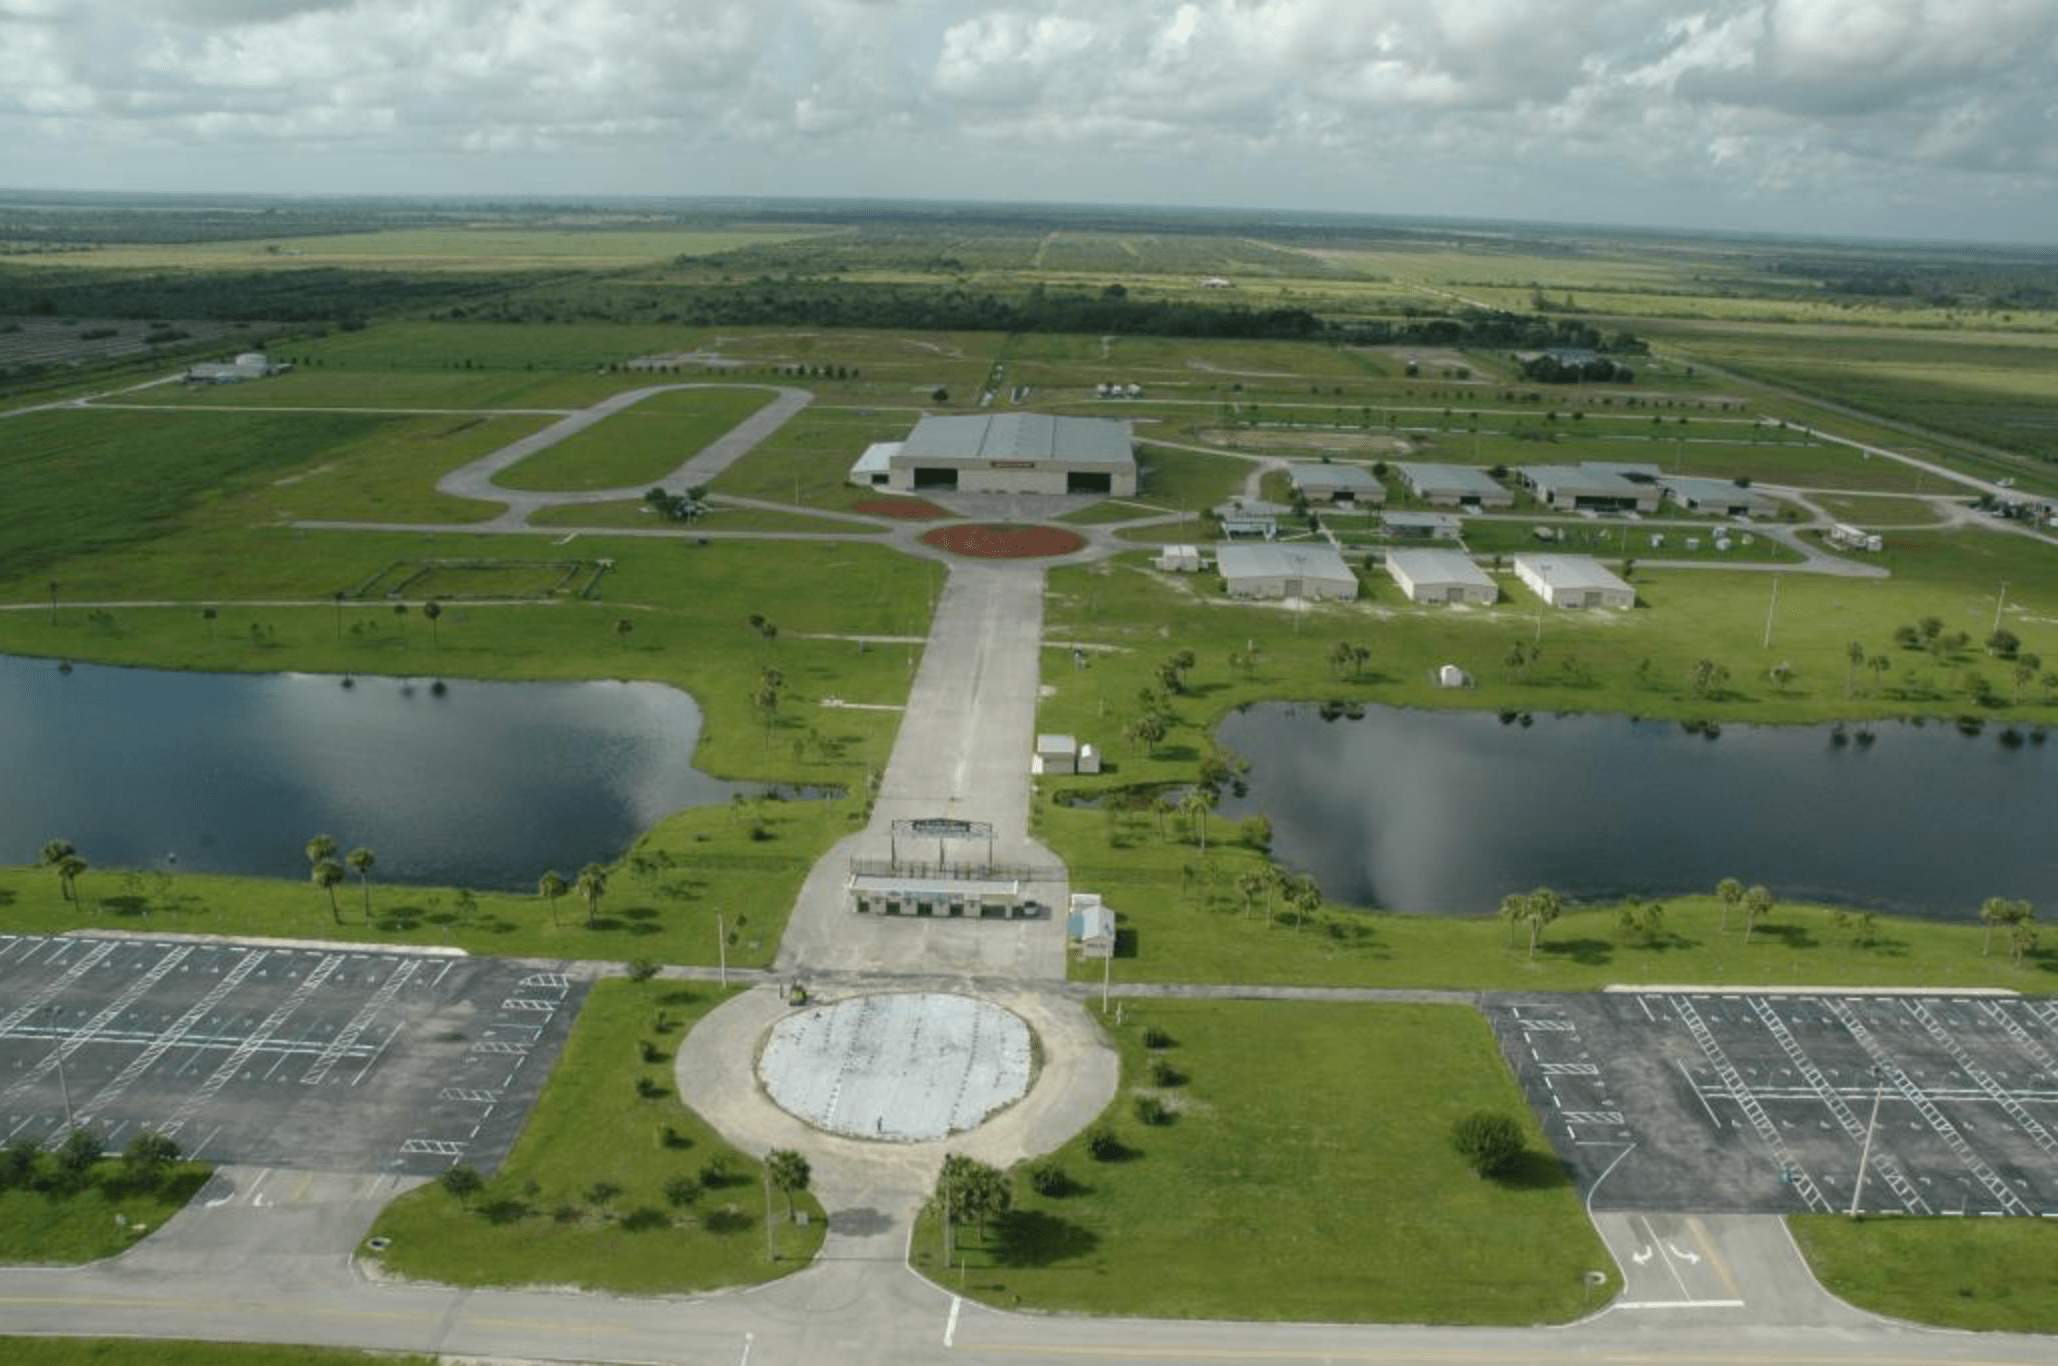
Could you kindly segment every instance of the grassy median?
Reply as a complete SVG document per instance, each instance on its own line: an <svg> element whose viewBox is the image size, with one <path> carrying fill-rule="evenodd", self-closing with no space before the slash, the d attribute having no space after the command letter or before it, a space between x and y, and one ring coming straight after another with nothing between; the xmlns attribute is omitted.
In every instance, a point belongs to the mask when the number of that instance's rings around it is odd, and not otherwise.
<svg viewBox="0 0 2058 1366"><path fill-rule="evenodd" d="M383 1251L365 1253L395 1275L469 1286L563 1285L633 1294L685 1292L756 1283L789 1273L812 1259L827 1229L820 1204L804 1193L796 1201L807 1223L787 1222L783 1196L776 1200L777 1261L767 1261L761 1164L730 1146L680 1101L673 1083L672 1054L699 1018L728 997L714 988L616 979L596 984L554 1071L506 1164L481 1190L461 1200L436 1183L404 1196L383 1212L369 1236L391 1240Z"/></svg>
<svg viewBox="0 0 2058 1366"><path fill-rule="evenodd" d="M1790 1216L1793 1235L1825 1288L1864 1310L1948 1328L2029 1333L2058 1333L2058 1228L2048 1220L2028 1218L1847 1218L1831 1215Z"/></svg>

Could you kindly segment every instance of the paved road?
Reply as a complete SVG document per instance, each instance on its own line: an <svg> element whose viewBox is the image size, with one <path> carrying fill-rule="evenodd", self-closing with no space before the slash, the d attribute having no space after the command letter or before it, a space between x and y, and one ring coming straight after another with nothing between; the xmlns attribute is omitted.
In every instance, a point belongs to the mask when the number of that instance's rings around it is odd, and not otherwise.
<svg viewBox="0 0 2058 1366"><path fill-rule="evenodd" d="M506 489L493 482L496 475L523 460L588 429L607 418L659 394L706 389L761 388L776 394L772 402L693 456L655 484L685 488L704 483L718 475L812 401L810 391L787 387L722 384L672 384L643 387L618 393L445 475L436 486L441 493L506 504L505 513L480 527L503 529L524 526L531 511L547 506L609 502L642 497L650 484L632 488L576 492L531 492Z"/></svg>

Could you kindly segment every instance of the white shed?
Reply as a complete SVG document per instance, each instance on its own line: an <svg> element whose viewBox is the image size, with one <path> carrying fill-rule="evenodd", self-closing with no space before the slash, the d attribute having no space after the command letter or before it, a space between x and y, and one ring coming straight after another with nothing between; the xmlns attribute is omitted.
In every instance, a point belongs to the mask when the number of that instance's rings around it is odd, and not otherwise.
<svg viewBox="0 0 2058 1366"><path fill-rule="evenodd" d="M1164 545L1155 561L1155 567L1162 571L1173 572L1198 572L1202 566L1201 554L1197 545L1187 544Z"/></svg>
<svg viewBox="0 0 2058 1366"><path fill-rule="evenodd" d="M1067 919L1067 935L1077 943L1085 957L1108 959L1114 956L1117 938L1116 916L1114 912L1103 904L1098 894L1076 893L1070 897L1070 909Z"/></svg>
<svg viewBox="0 0 2058 1366"><path fill-rule="evenodd" d="M1386 570L1410 601L1417 603L1471 603L1491 606L1498 598L1498 588L1495 582L1466 555L1458 551L1442 549L1395 549L1386 554Z"/></svg>
<svg viewBox="0 0 2058 1366"><path fill-rule="evenodd" d="M1621 610L1633 607L1636 595L1634 589L1591 557L1579 555L1517 555L1514 562L1518 577L1549 605L1561 608L1609 607Z"/></svg>
<svg viewBox="0 0 2058 1366"><path fill-rule="evenodd" d="M1472 686L1473 679L1465 670L1454 664L1441 665L1437 673L1438 687L1450 689L1460 689Z"/></svg>
<svg viewBox="0 0 2058 1366"><path fill-rule="evenodd" d="M1032 774L1073 774L1079 771L1080 746L1074 736L1058 734L1038 734L1032 764Z"/></svg>

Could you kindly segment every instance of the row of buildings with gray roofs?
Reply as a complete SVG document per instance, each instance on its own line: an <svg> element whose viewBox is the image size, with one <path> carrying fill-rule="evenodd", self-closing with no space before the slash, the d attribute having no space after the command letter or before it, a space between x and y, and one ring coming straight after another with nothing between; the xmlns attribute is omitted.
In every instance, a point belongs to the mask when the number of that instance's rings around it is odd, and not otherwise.
<svg viewBox="0 0 2058 1366"><path fill-rule="evenodd" d="M1230 597L1246 599L1354 600L1360 591L1357 576L1337 551L1319 543L1223 544L1216 549L1216 568ZM1469 556L1451 548L1392 549L1384 558L1387 573L1412 603L1491 605L1500 599L1499 584ZM1635 606L1633 587L1588 555L1525 554L1513 558L1519 580L1550 606L1572 609L1603 607L1625 609ZM1198 568L1200 561L1194 547L1167 547L1171 555L1160 557L1161 567Z"/></svg>
<svg viewBox="0 0 2058 1366"><path fill-rule="evenodd" d="M1583 462L1576 465L1526 466L1510 471L1515 482L1552 510L1654 513L1668 500L1685 511L1716 516L1770 516L1777 511L1777 501L1748 487L1724 480L1664 474L1656 465L1625 462ZM1431 463L1402 462L1394 468L1414 496L1428 504L1480 511L1513 508L1516 492L1481 468ZM1287 467L1295 489L1305 500L1355 506L1385 502L1386 485L1364 466L1296 461Z"/></svg>

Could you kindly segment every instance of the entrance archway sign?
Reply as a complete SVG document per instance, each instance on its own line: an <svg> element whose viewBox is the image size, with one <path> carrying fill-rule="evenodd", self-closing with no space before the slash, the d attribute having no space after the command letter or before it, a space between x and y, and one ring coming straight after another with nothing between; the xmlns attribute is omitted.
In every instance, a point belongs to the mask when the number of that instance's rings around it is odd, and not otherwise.
<svg viewBox="0 0 2058 1366"><path fill-rule="evenodd" d="M986 863L991 864L993 860L994 826L989 822L979 822L950 818L893 819L890 829L890 856L894 866L899 866L899 841L901 836L937 838L937 866L942 867L948 865L947 846L949 840L984 839L986 846Z"/></svg>
<svg viewBox="0 0 2058 1366"><path fill-rule="evenodd" d="M813 1127L855 1138L888 1142L928 1142L978 1127L988 1116L1026 1095L1031 1079L1032 1034L1022 1018L997 1005L956 994L908 992L866 995L790 1014L772 1025L759 1058L757 1071L769 1097L782 1108Z"/></svg>

